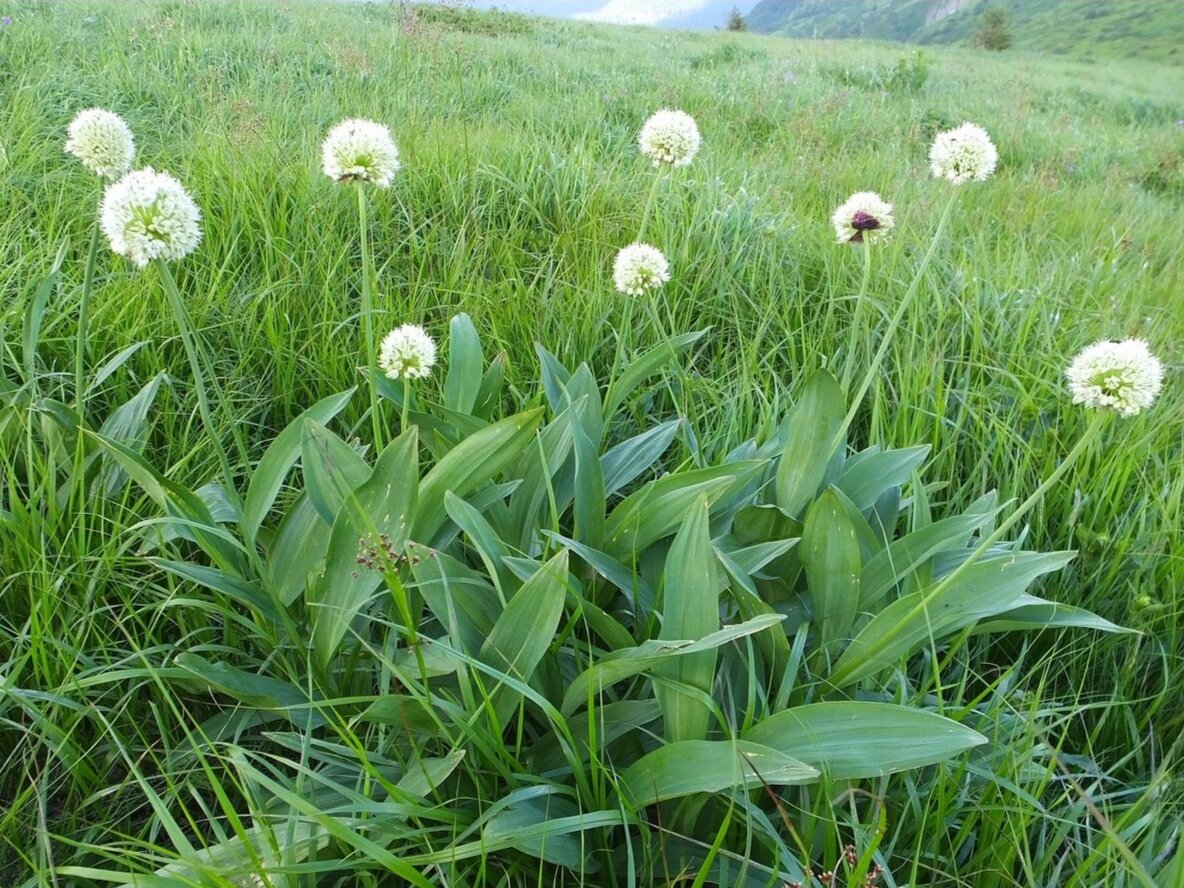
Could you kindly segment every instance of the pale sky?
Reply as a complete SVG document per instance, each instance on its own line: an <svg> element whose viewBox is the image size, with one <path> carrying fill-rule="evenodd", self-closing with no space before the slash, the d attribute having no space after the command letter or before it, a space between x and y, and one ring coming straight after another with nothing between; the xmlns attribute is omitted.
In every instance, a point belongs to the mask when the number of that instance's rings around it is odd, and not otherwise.
<svg viewBox="0 0 1184 888"><path fill-rule="evenodd" d="M709 5L711 0L609 0L605 5L595 11L575 14L575 18L619 24L635 24L654 25L666 20L688 13L697 11Z"/></svg>

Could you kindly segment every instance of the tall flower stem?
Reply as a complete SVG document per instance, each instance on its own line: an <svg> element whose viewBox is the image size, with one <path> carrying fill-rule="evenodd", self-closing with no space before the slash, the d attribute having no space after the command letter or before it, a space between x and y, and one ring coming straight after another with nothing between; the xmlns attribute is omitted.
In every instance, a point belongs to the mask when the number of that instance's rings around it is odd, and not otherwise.
<svg viewBox="0 0 1184 888"><path fill-rule="evenodd" d="M91 239L87 255L81 292L74 362L74 384L75 408L81 422L83 415L85 386L84 388L85 358L88 335L88 320L89 302L94 280L97 256L100 240L100 225L98 219L102 204L102 193L100 192Z"/></svg>
<svg viewBox="0 0 1184 888"><path fill-rule="evenodd" d="M85 414L85 358L88 336L89 297L93 287L101 227L99 220L102 204L102 191L100 191L97 203L96 213L84 270L80 301L74 360L74 400L78 426L76 439L73 475L73 486L78 498L79 533L85 534L85 523L82 517L86 497L84 437L81 430L86 425Z"/></svg>
<svg viewBox="0 0 1184 888"><path fill-rule="evenodd" d="M614 359L606 391L611 392L616 382L618 373L623 371L627 363L627 350L626 335L631 330L634 307L634 299L626 299L625 307L620 329L616 330L616 346Z"/></svg>
<svg viewBox="0 0 1184 888"><path fill-rule="evenodd" d="M870 240L866 236L861 244L863 256L863 275L852 318L841 386L844 392L849 390L856 363L856 349L861 330L860 326L862 319L871 277L872 263L872 252Z"/></svg>
<svg viewBox="0 0 1184 888"><path fill-rule="evenodd" d="M1053 488L1088 448L1104 425L1106 418L1105 411L1098 411L1081 437L1064 459L1030 496L989 535L983 539L962 563L924 595L917 608L926 608L962 577L974 565L1044 498L1048 491ZM829 679L834 686L842 687L849 681L844 673L838 671ZM889 629L880 643L890 643L896 630Z"/></svg>
<svg viewBox="0 0 1184 888"><path fill-rule="evenodd" d="M367 377L369 381L370 406L375 452L381 451L383 445L382 436L382 426L377 388L371 377L377 366L376 347L373 329L373 262L369 239L367 207L364 184L360 182L356 184L358 200L359 227L362 262L362 324L367 362Z"/></svg>
<svg viewBox="0 0 1184 888"><path fill-rule="evenodd" d="M661 181L662 171L662 167L659 167L654 177L643 212L642 218L637 237L637 242L644 242L644 238L652 210Z"/></svg>
<svg viewBox="0 0 1184 888"><path fill-rule="evenodd" d="M210 407L204 372L198 349L197 336L175 281L165 260L157 258L156 263L163 286L179 328L196 389L200 415L207 435L219 461L226 493L232 503L237 502L237 497L233 474L227 453L218 430L214 423Z"/></svg>
<svg viewBox="0 0 1184 888"><path fill-rule="evenodd" d="M882 338L880 345L867 370L857 394L851 400L850 406L841 426L831 443L831 453L835 452L842 444L868 390L877 376L902 320L919 288L925 273L934 256L946 229L957 199L957 193L953 192L940 219L937 229L926 253L922 260L906 293L900 302Z"/></svg>
<svg viewBox="0 0 1184 888"><path fill-rule="evenodd" d="M411 399L411 380L409 376L404 376L403 381L403 395L401 409L401 416L400 433L405 433L409 427L410 399Z"/></svg>

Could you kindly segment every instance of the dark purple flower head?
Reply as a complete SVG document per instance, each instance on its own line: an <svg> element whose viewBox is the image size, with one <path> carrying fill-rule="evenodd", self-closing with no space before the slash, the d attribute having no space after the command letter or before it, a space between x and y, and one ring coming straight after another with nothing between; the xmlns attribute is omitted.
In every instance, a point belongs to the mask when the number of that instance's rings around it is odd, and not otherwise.
<svg viewBox="0 0 1184 888"><path fill-rule="evenodd" d="M3 16L0 20L0 26L6 27L11 25L13 21L11 16Z"/></svg>
<svg viewBox="0 0 1184 888"><path fill-rule="evenodd" d="M881 221L873 215L863 211L856 211L852 218L852 227L859 232L879 229L881 226Z"/></svg>

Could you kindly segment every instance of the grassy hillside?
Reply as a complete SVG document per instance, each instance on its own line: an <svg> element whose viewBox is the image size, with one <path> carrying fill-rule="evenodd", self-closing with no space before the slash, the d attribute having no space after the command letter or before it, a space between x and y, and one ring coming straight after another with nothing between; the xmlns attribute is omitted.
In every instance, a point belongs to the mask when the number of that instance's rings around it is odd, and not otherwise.
<svg viewBox="0 0 1184 888"><path fill-rule="evenodd" d="M944 44L968 42L978 29L982 12L991 5L1006 10L1016 49L1059 53L1087 59L1123 59L1140 58L1178 64L1184 62L1181 36L1184 32L1184 6L1171 0L967 0L762 0L747 17L750 29L794 37L861 38Z"/></svg>
<svg viewBox="0 0 1184 888"><path fill-rule="evenodd" d="M1149 63L1098 64L936 47L924 57L881 45L662 32L396 4L166 2L0 3L0 168L0 885L32 886L499 886L782 884L812 861L818 874L857 845L849 884L882 865L880 885L1075 888L1181 885L1184 857L1173 844L1184 810L1179 683L1184 656L1183 474L1184 206L1184 71ZM959 514L989 491L1022 501L1058 468L1092 421L1066 394L1062 371L1083 345L1108 337L1146 337L1167 368L1164 395L1144 417L1109 421L1007 537L1018 548L1079 553L1032 592L1135 630L973 634L971 625L841 689L824 682L830 662L791 586L775 605L793 628L720 643L721 678L705 690L677 656L606 683L605 704L625 704L625 727L559 711L577 672L610 649L666 653L684 638L661 630L657 608L695 595L718 624L773 610L741 584L749 564L759 590L806 570L788 548L805 530L776 507L753 507L780 535L716 565L739 543L697 508L721 490L709 479L644 556L622 544L616 566L574 555L558 586L537 565L651 479L733 463L746 442L783 444L785 415L821 367L867 393L848 432L849 449L926 447L923 472L900 481L899 515L886 505L888 533ZM829 776L808 786L756 784L729 742L758 717L846 697L896 704L979 731L989 742L940 763L886 776ZM158 268L137 269L99 244L84 347L76 346L99 183L62 151L70 119L91 105L122 113L136 134L140 163L175 173L202 209L204 236L198 251L170 266L203 351L192 358ZM380 449L384 472L402 468L394 435L414 424L425 473L458 438L513 413L524 451L493 488L387 479L386 491L431 491L444 527L413 579L406 561L341 629L342 654L324 657L324 632L359 569L349 505L377 495L362 481ZM358 197L321 174L320 142L336 121L358 115L390 125L404 164L390 189L365 191L374 268L373 327L420 323L441 343L440 368L413 390L387 384L377 414L369 412ZM682 687L719 709L709 757L749 788L637 806L619 790L625 763L663 736L652 711ZM605 476L625 458L600 460L577 417L646 356L656 369L599 427L606 449L664 422L672 437L620 490L563 507L566 477L546 460L561 444ZM969 120L986 127L1001 152L997 175L956 191L929 176L926 151L935 133ZM704 147L689 167L657 174L636 152L638 128L659 107L680 107L698 119ZM829 216L852 192L873 189L894 205L897 229L874 254L836 243ZM614 254L639 236L669 256L672 278L652 301L613 292ZM448 373L470 359L456 313L467 312L503 387ZM277 507L245 539L231 493L270 488ZM558 628L495 638L490 610L531 627L553 601ZM869 722L842 726L858 765L878 737ZM922 587L955 568L921 556L906 582ZM505 664L527 648L550 667L526 680ZM213 432L202 414L194 365L206 367ZM406 641L417 614L432 628L431 645ZM468 456L473 473L501 458L492 445ZM316 404L315 417L268 450L282 430ZM269 479L285 446L300 469ZM893 756L933 738L894 736ZM857 546L853 530L809 549ZM358 388L330 418L324 399ZM423 572L447 563L453 587Z"/></svg>

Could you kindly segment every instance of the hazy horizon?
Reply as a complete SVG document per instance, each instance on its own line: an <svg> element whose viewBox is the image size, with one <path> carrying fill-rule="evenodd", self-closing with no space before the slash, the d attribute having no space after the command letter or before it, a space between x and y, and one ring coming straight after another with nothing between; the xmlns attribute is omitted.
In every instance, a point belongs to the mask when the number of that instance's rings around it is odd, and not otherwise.
<svg viewBox="0 0 1184 888"><path fill-rule="evenodd" d="M472 6L488 9L502 9L513 12L610 23L700 29L708 29L722 26L732 8L736 7L746 16L759 0L413 0L413 2L439 2L447 5ZM365 2L365 0L344 0L344 2Z"/></svg>

